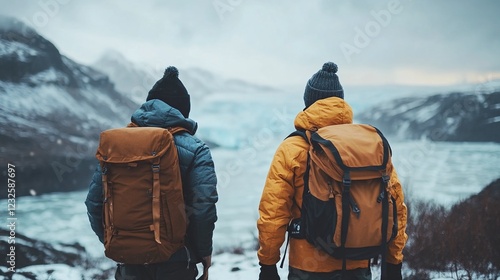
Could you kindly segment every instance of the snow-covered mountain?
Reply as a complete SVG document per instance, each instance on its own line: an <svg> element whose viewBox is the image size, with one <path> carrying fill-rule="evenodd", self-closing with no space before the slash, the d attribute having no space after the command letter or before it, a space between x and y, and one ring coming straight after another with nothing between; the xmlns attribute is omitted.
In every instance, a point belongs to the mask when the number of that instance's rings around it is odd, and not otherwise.
<svg viewBox="0 0 500 280"><path fill-rule="evenodd" d="M446 94L439 94L426 97L408 97L385 102L367 109L357 117L359 121L369 123L381 129L385 134L394 136L401 139L427 139L435 141L466 141L489 142L500 142L500 91L493 90L489 92L473 93L462 93L458 92Z"/></svg>
<svg viewBox="0 0 500 280"><path fill-rule="evenodd" d="M11 163L17 166L18 179L16 193L22 195L29 193L82 188L81 179L88 180L90 166L94 163L93 156L97 139L100 131L107 128L126 124L136 105L128 98L114 89L114 85L106 75L89 67L81 65L60 54L59 50L49 41L37 34L35 30L12 18L0 16L0 119L1 159L2 163ZM7 195L3 192L0 197Z"/></svg>
<svg viewBox="0 0 500 280"><path fill-rule="evenodd" d="M117 91L127 94L130 99L137 104L144 102L147 94L147 90L150 88L161 74L155 75L153 72L149 73L147 67L140 67L127 60L120 52L109 50L101 55L100 59L91 66L95 69L97 69L109 76L114 83Z"/></svg>

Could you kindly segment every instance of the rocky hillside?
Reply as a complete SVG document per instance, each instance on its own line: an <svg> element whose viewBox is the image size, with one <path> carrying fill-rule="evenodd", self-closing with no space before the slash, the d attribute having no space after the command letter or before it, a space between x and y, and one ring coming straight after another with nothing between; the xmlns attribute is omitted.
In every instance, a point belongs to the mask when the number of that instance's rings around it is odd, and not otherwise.
<svg viewBox="0 0 500 280"><path fill-rule="evenodd" d="M498 233L500 229L500 210L497 203L500 199L500 178L490 184L479 193L458 204L453 206L448 217L449 223L448 230L456 235L450 241L449 253L457 258L459 262L466 263L472 263L476 262L477 269L487 270L491 268L490 265L494 266L499 273L500 271L500 240L500 236ZM483 262L476 261L483 260Z"/></svg>
<svg viewBox="0 0 500 280"><path fill-rule="evenodd" d="M60 243L56 244L50 244L46 242L30 238L16 232L15 239L15 243L10 244L5 240L0 240L0 250L8 255L0 267L0 273L1 279L110 279L114 268L112 263L101 260L93 259L89 257L85 249L79 243L69 244ZM10 232L0 228L0 234L3 236L9 236ZM108 265L106 268L98 263L102 262ZM14 250L10 249L14 246Z"/></svg>
<svg viewBox="0 0 500 280"><path fill-rule="evenodd" d="M427 270L446 272L465 272L466 276L457 279L496 279L500 273L500 234L499 236L500 224L498 202L500 198L500 178L487 185L481 192L456 204L449 209L427 202L410 201L409 208L407 233L410 239L405 249L405 259L410 267L421 274L409 279L430 279L424 275Z"/></svg>
<svg viewBox="0 0 500 280"><path fill-rule="evenodd" d="M63 191L85 187L90 177L90 170L95 162L93 156L100 131L107 128L125 125L136 106L131 100L114 89L114 85L107 76L89 67L83 66L60 54L59 50L49 41L38 34L33 29L14 19L1 16L0 21L0 124L1 128L0 133L0 160L2 164L13 163L16 167L17 178L16 194L41 193L48 191ZM0 172L3 179L6 175L6 168ZM2 192L0 198L5 196L7 192Z"/></svg>
<svg viewBox="0 0 500 280"><path fill-rule="evenodd" d="M500 90L495 92L474 94L468 93L455 93L434 95L429 97L412 97L392 100L367 109L361 114L356 116L360 122L372 124L382 130L384 134L391 135L400 139L428 139L436 141L477 141L500 142Z"/></svg>

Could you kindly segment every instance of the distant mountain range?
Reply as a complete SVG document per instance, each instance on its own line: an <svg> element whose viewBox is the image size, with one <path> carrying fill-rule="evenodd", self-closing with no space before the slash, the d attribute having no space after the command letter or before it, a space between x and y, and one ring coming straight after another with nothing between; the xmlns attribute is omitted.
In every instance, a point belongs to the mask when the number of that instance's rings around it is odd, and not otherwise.
<svg viewBox="0 0 500 280"><path fill-rule="evenodd" d="M153 67L145 65L141 65L131 62L124 56L116 51L108 50L92 65L92 67L108 75L115 85L117 90L125 94L136 103L140 104L144 102L149 91L157 80L161 78L166 67L171 65L164 65ZM189 92L193 104L192 108L198 108L206 97L219 93L225 93L235 95L248 93L274 91L274 89L270 87L248 83L242 80L226 79L201 68L190 68L188 69L180 69L179 77Z"/></svg>
<svg viewBox="0 0 500 280"><path fill-rule="evenodd" d="M104 129L124 126L129 122L131 113L144 101L152 85L162 76L165 65L156 69L131 63L123 55L109 50L92 66L81 65L61 54L54 44L41 36L32 28L13 18L0 16L0 162L16 164L17 181L16 195L37 194L54 191L66 191L86 188L96 164L94 156L99 134ZM443 141L489 141L500 142L500 95L496 92L487 94L473 94L459 93L436 95L431 97L394 99L355 115L358 120L376 125L386 133L399 136L404 139L415 139L426 138ZM226 145L231 148L236 148L251 135L261 131L263 122L273 123L273 113L281 117L284 112L293 116L296 112L287 110L290 101L287 94L279 90L238 80L229 80L205 70L198 69L180 69L180 77L191 95L194 119L201 122L199 137L214 147ZM6 179L7 173L5 167L0 173L2 180ZM0 198L6 198L7 192L0 192Z"/></svg>
<svg viewBox="0 0 500 280"><path fill-rule="evenodd" d="M357 116L360 122L369 123L379 128L385 134L401 139L426 139L436 141L464 141L487 142L500 142L500 91L483 93L459 93L439 94L426 97L412 97L397 99L373 106Z"/></svg>

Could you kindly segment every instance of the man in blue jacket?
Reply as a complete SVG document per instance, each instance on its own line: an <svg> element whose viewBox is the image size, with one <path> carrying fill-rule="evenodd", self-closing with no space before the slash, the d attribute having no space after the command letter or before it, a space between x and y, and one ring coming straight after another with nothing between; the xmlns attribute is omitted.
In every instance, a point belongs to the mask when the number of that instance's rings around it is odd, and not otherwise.
<svg viewBox="0 0 500 280"><path fill-rule="evenodd" d="M191 280L196 278L198 273L196 263L202 262L204 269L202 279L208 279L208 269L211 265L212 243L213 232L217 218L215 202L219 199L216 188L217 181L213 162L209 148L206 144L194 136L197 128L197 123L188 118L190 110L190 97L186 89L178 77L179 71L173 66L166 68L164 75L153 87L149 92L146 102L133 114L131 119L133 123L141 127L183 127L190 132L182 132L174 134L174 140L177 147L185 201L189 221L187 230L186 245L176 252L167 262L143 265L125 264L119 264L115 275L116 279L158 280L165 279ZM104 239L104 231L102 218L103 198L103 190L100 167L98 166L93 176L85 203L87 207L91 227L102 243Z"/></svg>

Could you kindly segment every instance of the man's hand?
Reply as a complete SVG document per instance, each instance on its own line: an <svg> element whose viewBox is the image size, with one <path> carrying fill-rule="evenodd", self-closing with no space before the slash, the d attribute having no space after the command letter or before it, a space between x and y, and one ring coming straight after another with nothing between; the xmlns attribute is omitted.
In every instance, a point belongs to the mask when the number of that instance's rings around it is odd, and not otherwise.
<svg viewBox="0 0 500 280"><path fill-rule="evenodd" d="M198 278L198 280L208 280L209 273L208 272L209 268L211 265L211 256L207 256L202 258L203 269L203 273L201 277Z"/></svg>
<svg viewBox="0 0 500 280"><path fill-rule="evenodd" d="M402 267L402 263L395 265L396 264L387 263L386 270L387 268L387 274L386 279L391 280L402 280L402 273L401 271Z"/></svg>
<svg viewBox="0 0 500 280"><path fill-rule="evenodd" d="M276 265L267 265L261 264L259 261L259 265L262 267L260 269L259 280L280 280L280 278L278 274Z"/></svg>

